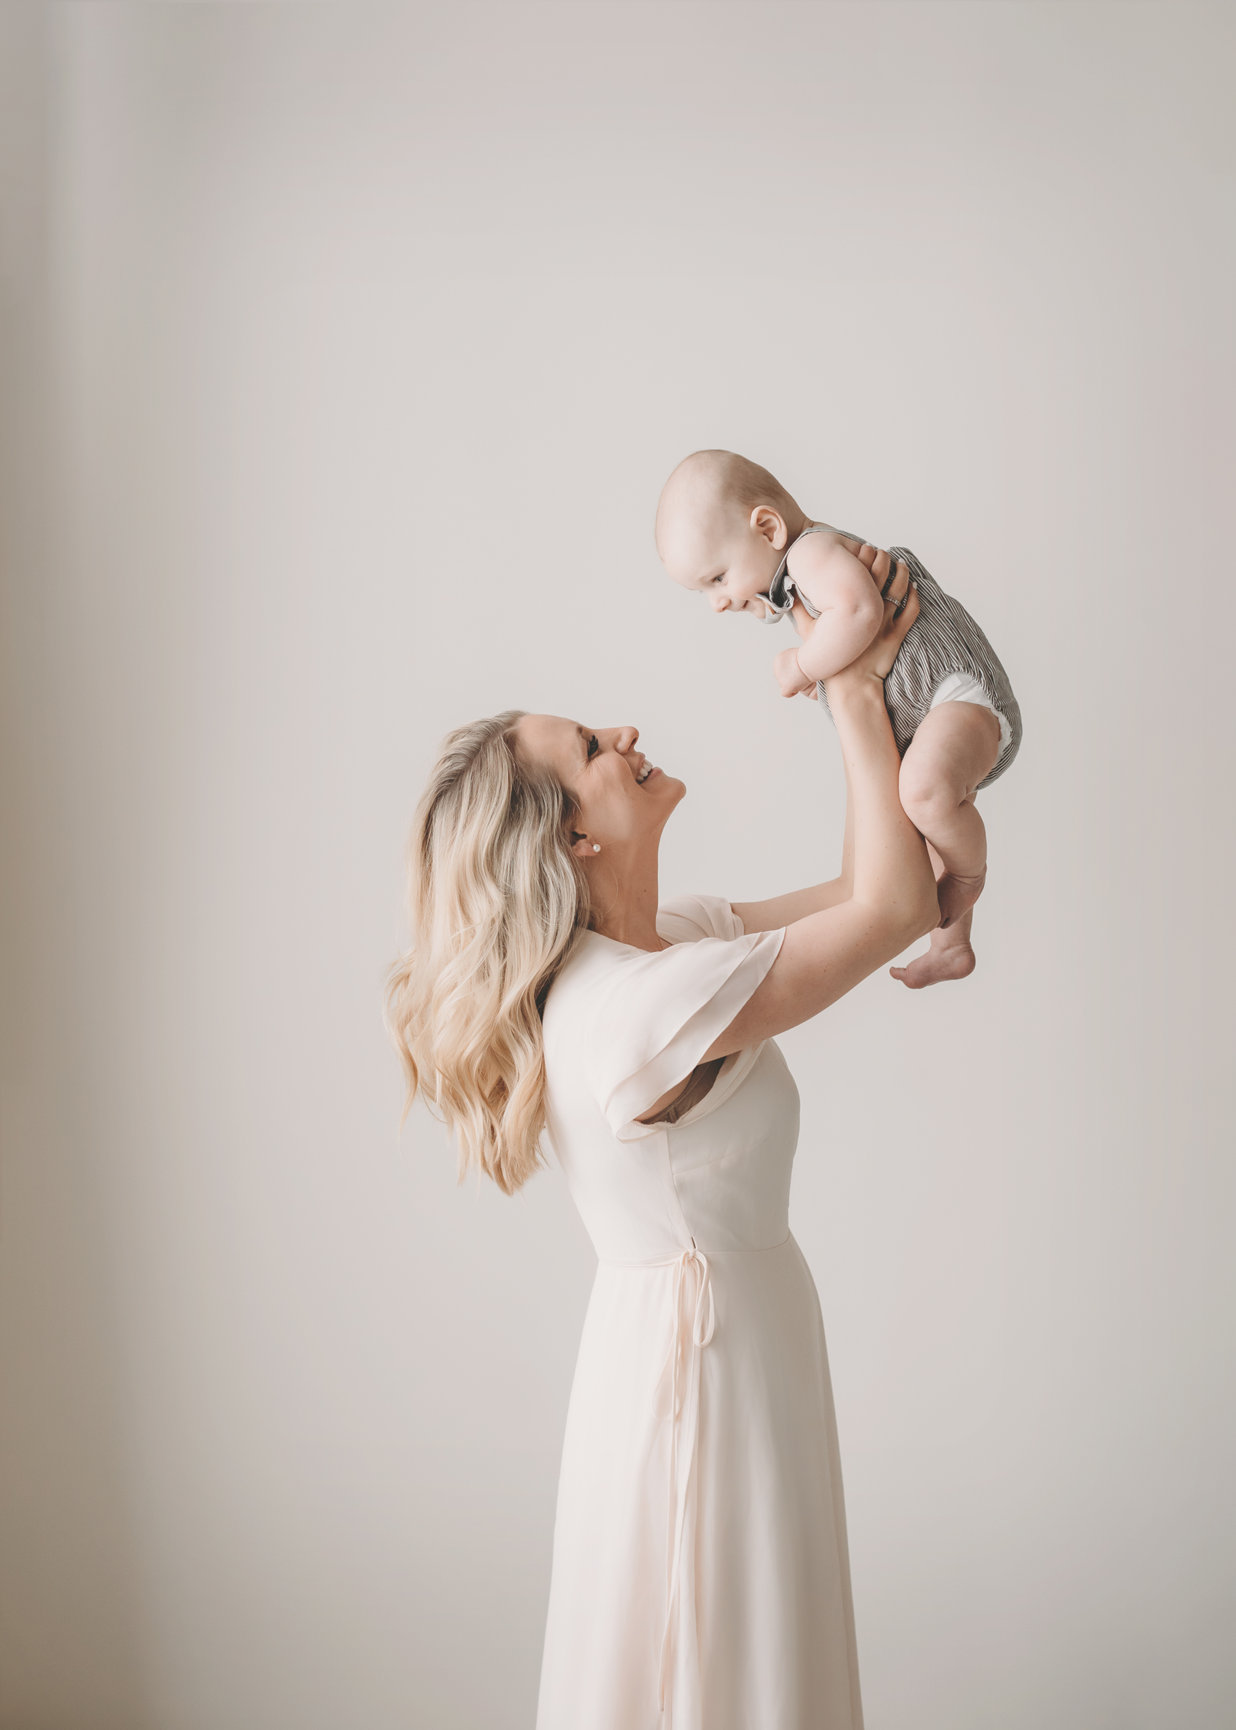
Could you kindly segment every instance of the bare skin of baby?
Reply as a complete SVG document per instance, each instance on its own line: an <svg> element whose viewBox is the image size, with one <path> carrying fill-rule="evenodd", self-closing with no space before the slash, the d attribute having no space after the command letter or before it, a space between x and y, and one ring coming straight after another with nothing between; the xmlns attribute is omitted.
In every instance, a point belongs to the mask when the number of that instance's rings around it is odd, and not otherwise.
<svg viewBox="0 0 1236 1730"><path fill-rule="evenodd" d="M801 536L811 521L768 472L730 452L698 452L676 468L662 494L657 515L657 548L669 575L683 588L706 594L714 611L768 616L764 596L789 547L788 573L819 615L815 620L798 600L791 617L800 641L774 658L774 673L783 695L815 697L817 681L826 681L861 654L881 626L884 610L881 592L893 571L888 552L830 531ZM936 876L941 919L924 954L889 972L911 989L967 976L976 965L971 936L973 907L984 887L987 861L986 830L975 804L976 789L997 762L1001 725L990 709L966 701L946 701L927 712L903 757L899 784L903 809L926 839Z"/></svg>

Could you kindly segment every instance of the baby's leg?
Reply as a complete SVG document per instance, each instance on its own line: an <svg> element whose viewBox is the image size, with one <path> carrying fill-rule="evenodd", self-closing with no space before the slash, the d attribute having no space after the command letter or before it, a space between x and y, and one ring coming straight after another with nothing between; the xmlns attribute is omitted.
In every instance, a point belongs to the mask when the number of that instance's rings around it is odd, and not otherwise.
<svg viewBox="0 0 1236 1730"><path fill-rule="evenodd" d="M903 759L900 784L903 807L928 842L936 873L942 924L932 933L931 950L905 968L892 968L893 976L912 987L965 976L974 968L974 956L970 941L973 904L981 893L986 873L986 833L974 803L975 790L997 761L1001 732L999 720L990 710L975 703L948 700L931 710L920 725Z"/></svg>
<svg viewBox="0 0 1236 1730"><path fill-rule="evenodd" d="M986 837L984 824L973 802L977 786L996 764L1000 742L999 719L988 709L972 702L948 701L929 711L916 731L903 759L899 785L903 808L940 857L943 872L938 885L942 925L946 928L978 899L986 868Z"/></svg>
<svg viewBox="0 0 1236 1730"><path fill-rule="evenodd" d="M932 931L929 949L904 967L890 967L890 975L913 989L947 980L964 978L973 971L976 963L970 937L974 911L971 905L947 927L938 926ZM944 873L939 854L928 844L928 852L937 878L937 891Z"/></svg>

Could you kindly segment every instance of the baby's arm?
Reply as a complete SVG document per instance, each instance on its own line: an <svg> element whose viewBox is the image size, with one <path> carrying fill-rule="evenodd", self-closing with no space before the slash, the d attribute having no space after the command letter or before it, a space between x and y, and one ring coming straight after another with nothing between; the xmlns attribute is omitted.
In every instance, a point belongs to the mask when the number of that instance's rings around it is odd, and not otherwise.
<svg viewBox="0 0 1236 1730"><path fill-rule="evenodd" d="M790 573L795 584L821 615L800 625L796 609L795 621L802 637L801 645L777 657L777 678L785 695L806 689L847 667L874 639L883 621L883 604L879 589L866 562L830 536L805 535L791 555ZM869 551L874 562L875 549Z"/></svg>

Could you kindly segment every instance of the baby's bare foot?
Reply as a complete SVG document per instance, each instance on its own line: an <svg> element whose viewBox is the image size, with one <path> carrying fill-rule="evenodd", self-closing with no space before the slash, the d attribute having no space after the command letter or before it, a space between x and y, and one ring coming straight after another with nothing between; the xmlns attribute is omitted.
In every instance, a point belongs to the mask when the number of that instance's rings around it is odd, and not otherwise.
<svg viewBox="0 0 1236 1730"><path fill-rule="evenodd" d="M981 894L985 883L986 871L986 867L976 876L968 877L953 873L942 874L937 883L937 896L941 914L940 929L946 929L955 924L975 903Z"/></svg>
<svg viewBox="0 0 1236 1730"><path fill-rule="evenodd" d="M933 932L930 949L905 967L890 967L891 976L912 989L918 989L939 982L967 977L974 970L976 963L975 953L968 938L955 942L939 941L938 932Z"/></svg>

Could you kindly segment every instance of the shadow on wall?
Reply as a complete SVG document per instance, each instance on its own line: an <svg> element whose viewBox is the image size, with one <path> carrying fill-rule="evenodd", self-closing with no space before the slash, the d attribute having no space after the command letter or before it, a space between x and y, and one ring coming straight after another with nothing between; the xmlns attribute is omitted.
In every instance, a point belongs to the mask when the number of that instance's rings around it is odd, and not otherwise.
<svg viewBox="0 0 1236 1730"><path fill-rule="evenodd" d="M51 25L43 8L12 6L0 14L0 156L6 167L0 239L0 279L4 284L7 382L0 442L0 565L7 575L0 679L5 817L0 840L3 1050L3 1253L0 1257L0 1359L3 1363L4 1438L0 1466L0 1722L5 1730L134 1730L133 1703L142 1699L139 1572L124 1437L125 1376L116 1321L118 1279L104 1193L109 1148L107 1077L91 1073L91 1029L73 983L47 964L66 949L90 969L99 955L90 931L65 932L66 909L99 905L80 880L91 868L71 847L73 788L54 720L61 709L47 699L64 673L53 654L59 594L53 511L44 508L57 430L49 423L47 223L40 194L46 180Z"/></svg>

